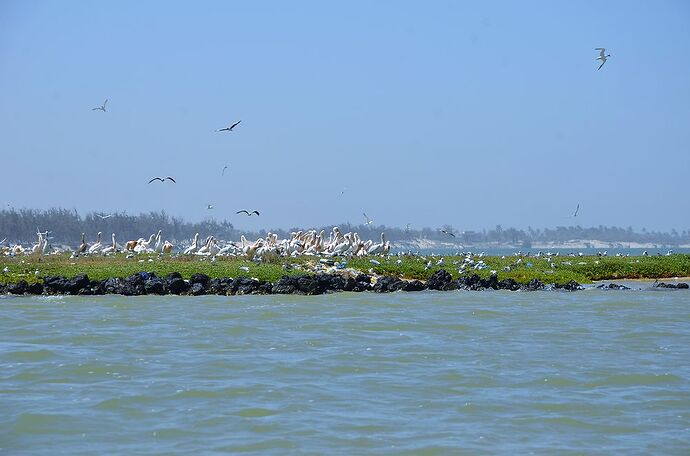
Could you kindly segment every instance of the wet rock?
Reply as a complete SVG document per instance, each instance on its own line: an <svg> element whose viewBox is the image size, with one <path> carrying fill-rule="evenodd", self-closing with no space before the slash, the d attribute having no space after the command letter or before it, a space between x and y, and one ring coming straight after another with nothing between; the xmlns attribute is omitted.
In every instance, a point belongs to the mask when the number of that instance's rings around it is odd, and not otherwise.
<svg viewBox="0 0 690 456"><path fill-rule="evenodd" d="M522 288L520 284L518 282L511 278L507 278L497 283L499 288L500 289L512 291L517 291L521 289Z"/></svg>
<svg viewBox="0 0 690 456"><path fill-rule="evenodd" d="M443 290L445 286L451 282L452 280L450 273L443 269L440 269L432 274L427 281L427 288L434 290Z"/></svg>
<svg viewBox="0 0 690 456"><path fill-rule="evenodd" d="M354 285L350 290L356 292L371 291L372 289L371 280L372 280L371 276L364 274L358 274L353 281L355 281Z"/></svg>
<svg viewBox="0 0 690 456"><path fill-rule="evenodd" d="M492 289L496 290L499 289L499 283L497 277L497 275L493 274L488 278L484 279L480 279L480 280L479 284L481 288L488 289Z"/></svg>
<svg viewBox="0 0 690 456"><path fill-rule="evenodd" d="M204 286L202 287L207 287L211 278L207 274L197 273L192 275L189 282L193 285L197 283L199 283Z"/></svg>
<svg viewBox="0 0 690 456"><path fill-rule="evenodd" d="M523 290L529 291L533 291L542 290L545 288L545 284L541 281L539 279L533 278L535 279L530 280L527 284L523 286Z"/></svg>
<svg viewBox="0 0 690 456"><path fill-rule="evenodd" d="M271 282L263 281L259 281L259 284L255 292L255 294L260 294L264 295L271 294L272 289L273 285Z"/></svg>
<svg viewBox="0 0 690 456"><path fill-rule="evenodd" d="M43 278L44 286L44 291L47 293L61 293L59 294L65 293L65 284L68 280L63 277L59 276L46 276Z"/></svg>
<svg viewBox="0 0 690 456"><path fill-rule="evenodd" d="M78 294L81 289L88 288L90 284L90 280L86 274L80 274L68 280L63 283L62 293L73 294Z"/></svg>
<svg viewBox="0 0 690 456"><path fill-rule="evenodd" d="M319 281L313 276L302 276L297 279L297 285L299 290L307 295L313 295L322 294L323 292L319 285Z"/></svg>
<svg viewBox="0 0 690 456"><path fill-rule="evenodd" d="M166 281L168 281L174 279L182 279L182 277L180 273L178 272L174 272L167 274L165 277Z"/></svg>
<svg viewBox="0 0 690 456"><path fill-rule="evenodd" d="M626 286L613 283L608 283L610 284L601 284L596 287L596 288L601 289L624 290L628 290L631 288Z"/></svg>
<svg viewBox="0 0 690 456"><path fill-rule="evenodd" d="M325 273L320 273L315 275L316 280L318 281L319 287L322 293L327 292L331 290L331 281L334 275Z"/></svg>
<svg viewBox="0 0 690 456"><path fill-rule="evenodd" d="M233 294L254 294L258 289L260 284L257 280L245 277L239 277L232 281L231 285L230 290Z"/></svg>
<svg viewBox="0 0 690 456"><path fill-rule="evenodd" d="M206 293L206 289L202 283L198 282L191 284L190 291L189 289L189 294L196 296L202 295Z"/></svg>
<svg viewBox="0 0 690 456"><path fill-rule="evenodd" d="M30 284L27 288L27 293L34 295L39 295L43 294L43 290L44 288L42 283L36 283Z"/></svg>
<svg viewBox="0 0 690 456"><path fill-rule="evenodd" d="M481 289L481 277L477 274L473 274L469 277L465 276L460 278L457 282L459 287L469 290L476 290Z"/></svg>
<svg viewBox="0 0 690 456"><path fill-rule="evenodd" d="M144 281L144 289L146 294L153 294L162 295L166 293L166 284L165 280L155 276Z"/></svg>
<svg viewBox="0 0 690 456"><path fill-rule="evenodd" d="M568 291L573 291L580 290L584 289L580 286L580 284L573 280L563 284L559 284L555 283L553 286L554 289L558 289Z"/></svg>
<svg viewBox="0 0 690 456"><path fill-rule="evenodd" d="M404 281L396 277L388 276L379 277L376 283L373 287L373 291L380 293L393 292L398 291L404 289L405 285Z"/></svg>
<svg viewBox="0 0 690 456"><path fill-rule="evenodd" d="M689 289L690 287L687 283L678 283L677 286L678 289Z"/></svg>
<svg viewBox="0 0 690 456"><path fill-rule="evenodd" d="M293 277L287 276L283 276L273 285L272 289L272 293L279 294L290 294L295 293L298 289L297 280Z"/></svg>
<svg viewBox="0 0 690 456"><path fill-rule="evenodd" d="M169 278L167 276L165 282L165 287L168 291L170 293L178 295L187 292L190 288L190 284L184 280L180 277L173 276Z"/></svg>
<svg viewBox="0 0 690 456"><path fill-rule="evenodd" d="M347 286L348 281L342 276L338 274L334 274L330 276L328 290L335 291L344 291ZM354 287L354 280L351 281Z"/></svg>
<svg viewBox="0 0 690 456"><path fill-rule="evenodd" d="M18 295L22 295L26 293L28 288L28 284L25 279L24 281L23 279L18 282L13 284L10 284L6 286L6 292L11 294Z"/></svg>
<svg viewBox="0 0 690 456"><path fill-rule="evenodd" d="M227 295L230 288L232 284L232 279L228 278L215 278L209 280L208 289L209 294L223 295Z"/></svg>
<svg viewBox="0 0 690 456"><path fill-rule="evenodd" d="M419 280L414 280L410 281L406 281L403 285L403 290L408 292L421 291L426 289L426 284L425 284Z"/></svg>

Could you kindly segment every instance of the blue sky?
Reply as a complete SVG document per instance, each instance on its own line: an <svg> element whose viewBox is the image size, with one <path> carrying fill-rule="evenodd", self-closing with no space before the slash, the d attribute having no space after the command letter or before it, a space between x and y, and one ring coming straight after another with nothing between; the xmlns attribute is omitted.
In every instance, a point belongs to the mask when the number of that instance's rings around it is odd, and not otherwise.
<svg viewBox="0 0 690 456"><path fill-rule="evenodd" d="M635 2L393 2L84 2L0 1L0 157L2 161L0 200L15 207L47 208L56 206L101 212L162 210L189 220L225 217L240 228L305 227L349 221L359 224L365 211L379 224L418 227L450 225L459 230L496 226L538 227L615 225L664 230L690 228L688 205L690 156L690 3L685 1ZM599 72L595 47L604 47L613 55ZM178 183L146 184L152 176L174 176ZM239 119L243 121L232 134L213 131ZM235 216L238 209L261 210L260 218ZM108 112L90 111L108 97ZM568 218L579 202L581 209L577 219Z"/></svg>

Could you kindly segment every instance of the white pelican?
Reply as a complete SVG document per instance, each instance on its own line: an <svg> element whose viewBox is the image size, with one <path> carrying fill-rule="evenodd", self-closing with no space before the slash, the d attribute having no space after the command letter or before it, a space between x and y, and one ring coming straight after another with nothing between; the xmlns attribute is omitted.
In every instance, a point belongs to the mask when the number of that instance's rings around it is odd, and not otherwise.
<svg viewBox="0 0 690 456"><path fill-rule="evenodd" d="M193 240L191 245L182 253L185 255L189 255L195 253L198 249L198 241L199 233L196 233Z"/></svg>
<svg viewBox="0 0 690 456"><path fill-rule="evenodd" d="M115 233L112 233L112 243L111 245L107 247L102 249L101 253L105 255L109 254L114 253L117 251L116 241L116 237Z"/></svg>
<svg viewBox="0 0 690 456"><path fill-rule="evenodd" d="M381 236L381 242L376 244L371 245L367 251L367 254L372 255L382 254L384 251L386 242L385 239L385 235L382 231Z"/></svg>
<svg viewBox="0 0 690 456"><path fill-rule="evenodd" d="M97 253L101 251L103 247L101 242L101 238L102 232L98 232L96 241L92 246L88 248L88 252L89 254L93 254Z"/></svg>

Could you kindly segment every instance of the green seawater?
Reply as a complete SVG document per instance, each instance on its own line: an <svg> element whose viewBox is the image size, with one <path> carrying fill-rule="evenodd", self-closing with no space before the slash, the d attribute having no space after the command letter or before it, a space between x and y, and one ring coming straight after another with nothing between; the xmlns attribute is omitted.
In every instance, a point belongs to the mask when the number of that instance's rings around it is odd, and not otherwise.
<svg viewBox="0 0 690 456"><path fill-rule="evenodd" d="M608 291L591 289L579 292L498 292L342 293L322 296L144 297L1 297L0 307L0 454L223 454L236 451L248 454L686 454L690 451L690 293L682 290Z"/></svg>

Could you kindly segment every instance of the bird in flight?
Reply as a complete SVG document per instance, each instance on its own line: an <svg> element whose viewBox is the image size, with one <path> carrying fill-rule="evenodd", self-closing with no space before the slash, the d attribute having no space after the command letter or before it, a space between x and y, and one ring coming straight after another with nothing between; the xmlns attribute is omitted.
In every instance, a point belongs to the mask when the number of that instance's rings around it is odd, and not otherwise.
<svg viewBox="0 0 690 456"><path fill-rule="evenodd" d="M222 171L221 175L223 176L225 171L228 167L228 165L225 165L222 170Z"/></svg>
<svg viewBox="0 0 690 456"><path fill-rule="evenodd" d="M250 212L246 210L241 210L236 212L236 214L239 214L244 213L248 216L255 214L258 216L260 215L259 211L255 210Z"/></svg>
<svg viewBox="0 0 690 456"><path fill-rule="evenodd" d="M215 207L211 204L208 204L207 207L208 210L210 210L214 208Z"/></svg>
<svg viewBox="0 0 690 456"><path fill-rule="evenodd" d="M606 62L608 57L610 57L610 54L605 54L605 48L596 48L594 49L600 51L599 56L594 60L601 60L601 64L598 68L598 70L600 70Z"/></svg>
<svg viewBox="0 0 690 456"><path fill-rule="evenodd" d="M94 214L97 216L102 219L106 219L111 217L114 215L112 214L105 215L99 214Z"/></svg>
<svg viewBox="0 0 690 456"><path fill-rule="evenodd" d="M441 229L440 232L441 232L447 235L454 237L455 237L457 236L453 233L452 232Z"/></svg>
<svg viewBox="0 0 690 456"><path fill-rule="evenodd" d="M108 99L106 99L102 105L91 109L94 110L100 110L104 112L106 112L106 105L108 101Z"/></svg>
<svg viewBox="0 0 690 456"><path fill-rule="evenodd" d="M580 205L578 202L577 207L573 215L573 217L577 217L579 211Z"/></svg>
<svg viewBox="0 0 690 456"><path fill-rule="evenodd" d="M368 217L366 213L363 213L363 215L365 218L365 225L369 225L373 223L373 220Z"/></svg>
<svg viewBox="0 0 690 456"><path fill-rule="evenodd" d="M169 180L173 182L174 183L176 183L175 179L173 179L173 178L169 176L164 178L159 177L155 177L153 178L148 182L149 184L157 180L164 182L165 180Z"/></svg>
<svg viewBox="0 0 690 456"><path fill-rule="evenodd" d="M227 127L219 129L216 130L216 132L226 131L230 132L242 121L240 120L235 123Z"/></svg>

